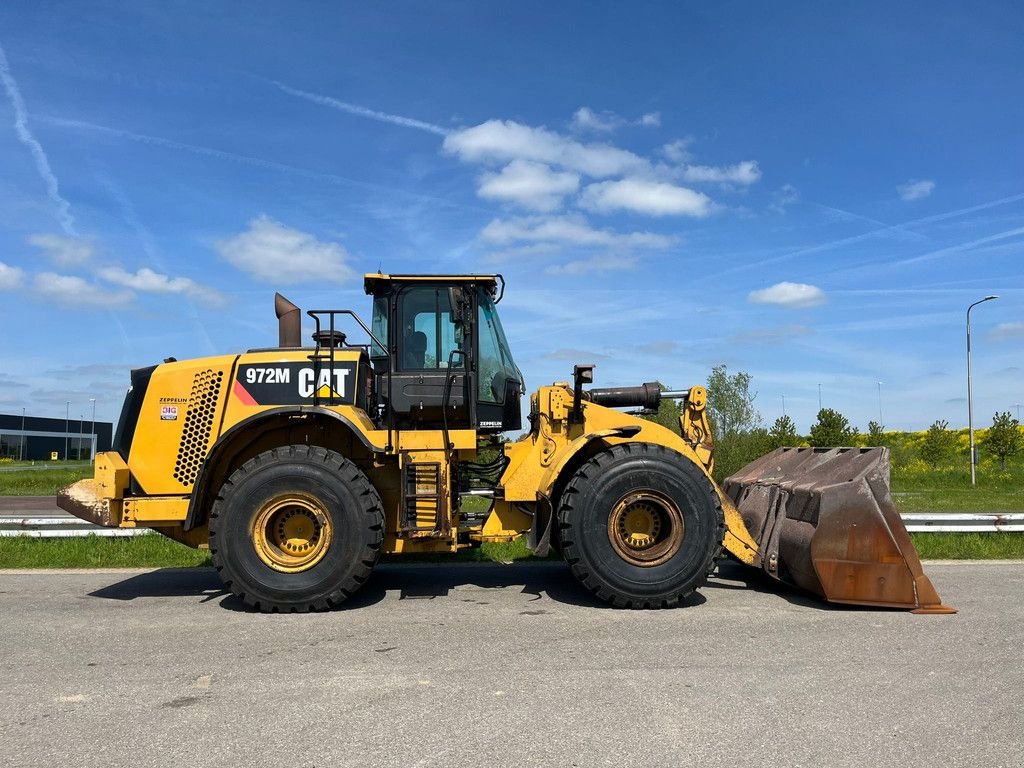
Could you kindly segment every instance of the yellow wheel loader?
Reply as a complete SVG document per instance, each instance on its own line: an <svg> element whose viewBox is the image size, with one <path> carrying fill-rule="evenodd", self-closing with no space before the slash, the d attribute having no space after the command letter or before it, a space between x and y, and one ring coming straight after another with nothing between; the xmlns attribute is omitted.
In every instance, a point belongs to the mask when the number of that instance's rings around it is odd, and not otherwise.
<svg viewBox="0 0 1024 768"><path fill-rule="evenodd" d="M112 450L97 456L94 478L71 485L57 497L61 508L102 526L149 529L194 547L208 547L225 586L249 605L264 611L316 611L338 605L365 583L381 553L444 552L525 536L535 554L558 549L584 587L617 607L647 608L674 607L704 584L723 552L784 582L836 602L949 612L932 587L890 499L886 449L781 449L754 462L719 487L712 479L713 444L703 387L667 392L654 383L618 388L592 388L593 365L575 365L572 381L542 387L529 398L528 431L511 443L499 435L522 430L523 377L515 363L495 309L505 290L501 275L370 275L364 278L373 309L369 326L352 310L311 310L312 344L303 344L301 310L278 293L279 346L133 370ZM663 397L683 402L678 432L616 409L656 410ZM351 344L342 329L359 326L368 344ZM489 504L462 502L472 496L487 498Z"/></svg>

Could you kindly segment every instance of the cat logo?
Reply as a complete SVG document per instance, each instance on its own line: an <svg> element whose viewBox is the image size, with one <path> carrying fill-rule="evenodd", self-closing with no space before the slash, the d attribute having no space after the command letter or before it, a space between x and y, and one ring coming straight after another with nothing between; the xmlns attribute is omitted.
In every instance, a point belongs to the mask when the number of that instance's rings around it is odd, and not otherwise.
<svg viewBox="0 0 1024 768"><path fill-rule="evenodd" d="M333 366L325 364L316 367L308 362L292 361L266 365L244 364L239 367L232 389L234 395L244 406L269 405L308 404L318 400L333 405L354 403L356 364L348 361L336 361Z"/></svg>
<svg viewBox="0 0 1024 768"><path fill-rule="evenodd" d="M178 419L178 406L164 405L161 408L160 418L164 421L173 421Z"/></svg>

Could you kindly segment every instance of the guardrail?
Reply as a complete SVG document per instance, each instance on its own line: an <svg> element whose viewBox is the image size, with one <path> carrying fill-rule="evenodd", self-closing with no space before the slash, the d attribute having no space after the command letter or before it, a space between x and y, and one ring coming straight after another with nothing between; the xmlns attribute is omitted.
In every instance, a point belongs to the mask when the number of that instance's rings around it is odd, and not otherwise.
<svg viewBox="0 0 1024 768"><path fill-rule="evenodd" d="M1024 532L1024 513L905 513L901 515L908 532L933 532L944 533L967 532Z"/></svg>
<svg viewBox="0 0 1024 768"><path fill-rule="evenodd" d="M132 529L104 528L73 517L72 516L51 517L0 518L0 537L26 536L36 538L85 537L91 535L107 537L122 537L148 534L153 532L146 528Z"/></svg>
<svg viewBox="0 0 1024 768"><path fill-rule="evenodd" d="M906 513L901 516L908 531L912 533L925 532L945 533L968 532L1024 532L1024 513ZM83 537L90 535L117 537L144 535L152 532L147 529L121 529L100 527L73 517L51 517L0 518L0 537L26 536L40 538Z"/></svg>

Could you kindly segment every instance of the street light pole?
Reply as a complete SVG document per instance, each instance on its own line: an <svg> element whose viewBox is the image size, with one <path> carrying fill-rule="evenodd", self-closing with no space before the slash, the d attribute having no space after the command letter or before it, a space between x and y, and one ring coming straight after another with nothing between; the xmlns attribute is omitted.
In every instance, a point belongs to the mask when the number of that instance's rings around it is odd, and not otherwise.
<svg viewBox="0 0 1024 768"><path fill-rule="evenodd" d="M19 461L24 461L24 450L26 437L25 432L25 417L26 409L24 406L23 409L21 424L21 438L19 444Z"/></svg>
<svg viewBox="0 0 1024 768"><path fill-rule="evenodd" d="M96 398L89 398L92 405L92 411L90 435L91 435L90 448L90 459L92 463L95 460L96 448L95 419L96 407Z"/></svg>
<svg viewBox="0 0 1024 768"><path fill-rule="evenodd" d="M879 425L881 426L883 422L882 409L882 400L881 389L882 381L877 381L878 389L878 395L879 417Z"/></svg>
<svg viewBox="0 0 1024 768"><path fill-rule="evenodd" d="M822 387L821 383L818 383L818 391L819 409L819 413L822 409Z"/></svg>
<svg viewBox="0 0 1024 768"><path fill-rule="evenodd" d="M63 458L66 462L68 459L68 447L69 443L68 439L69 431L69 417L70 401L66 401L66 418L65 441L65 449Z"/></svg>
<svg viewBox="0 0 1024 768"><path fill-rule="evenodd" d="M968 404L970 448L971 479L972 487L976 485L976 469L975 446L973 422L973 392L972 383L971 350L970 315L972 307L985 302L999 298L997 295L990 295L970 305L967 310L966 317L967 366Z"/></svg>

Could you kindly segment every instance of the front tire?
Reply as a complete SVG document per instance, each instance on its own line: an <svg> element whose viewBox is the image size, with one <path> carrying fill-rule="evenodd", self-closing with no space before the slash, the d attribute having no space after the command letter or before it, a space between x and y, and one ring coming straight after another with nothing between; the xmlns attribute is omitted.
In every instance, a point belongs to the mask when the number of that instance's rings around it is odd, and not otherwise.
<svg viewBox="0 0 1024 768"><path fill-rule="evenodd" d="M225 482L213 506L209 521L209 543L214 565L228 589L247 605L265 612L325 610L340 604L366 582L377 560L383 538L383 508L379 495L364 474L351 462L339 454L321 447L292 445L261 453L235 470Z"/></svg>
<svg viewBox="0 0 1024 768"><path fill-rule="evenodd" d="M724 521L720 500L710 480L694 463L675 451L651 443L624 443L592 456L572 477L561 495L558 516L562 554L578 580L598 597L618 607L645 608L674 607L704 584L722 547Z"/></svg>

